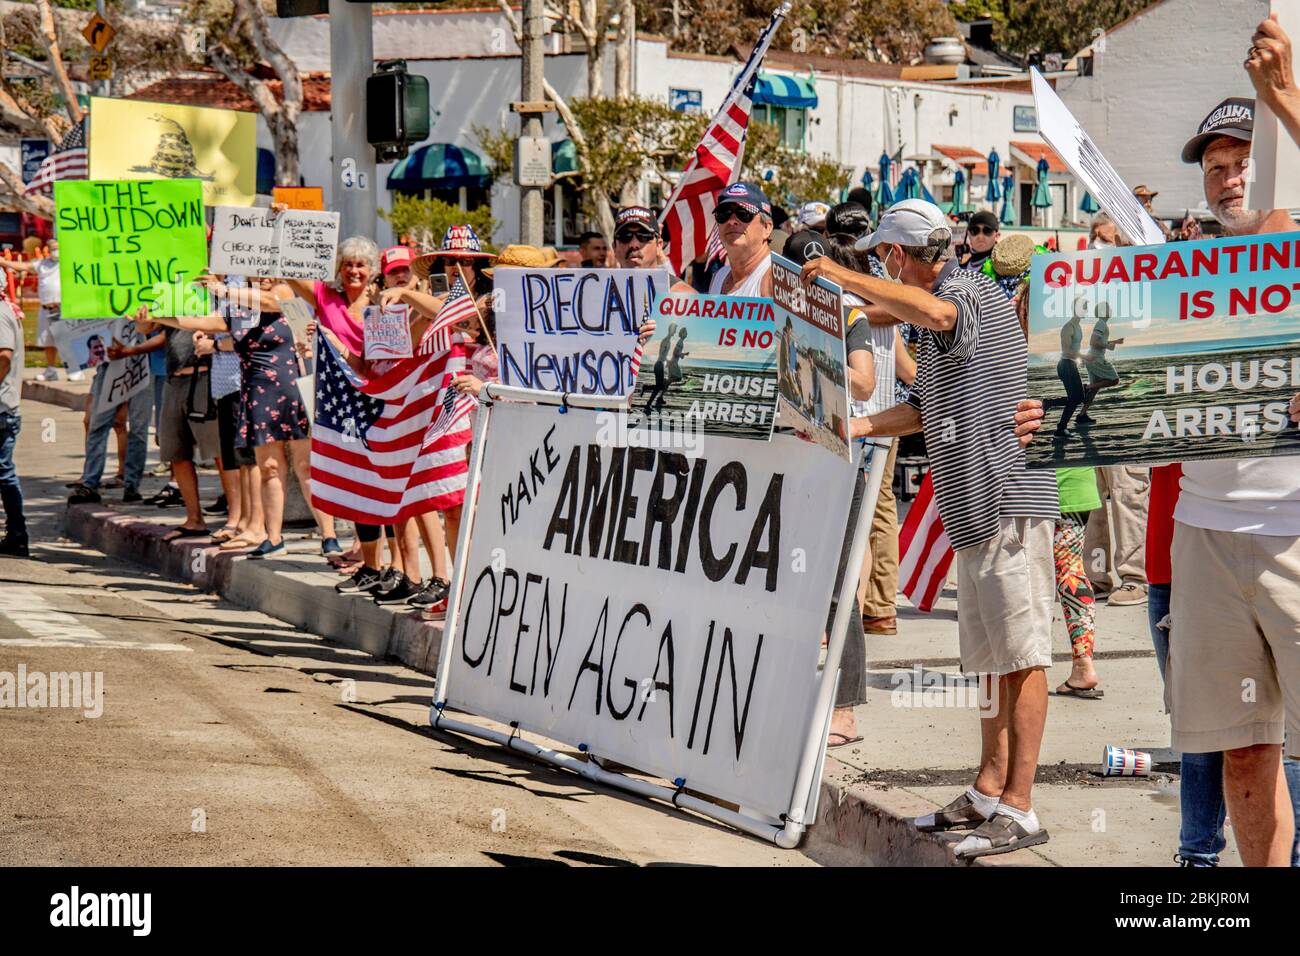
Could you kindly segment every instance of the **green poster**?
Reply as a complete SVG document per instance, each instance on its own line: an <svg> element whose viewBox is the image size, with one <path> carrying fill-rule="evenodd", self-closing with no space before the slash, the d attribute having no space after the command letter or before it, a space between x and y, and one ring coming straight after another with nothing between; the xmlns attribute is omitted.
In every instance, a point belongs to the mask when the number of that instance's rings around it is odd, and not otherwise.
<svg viewBox="0 0 1300 956"><path fill-rule="evenodd" d="M142 303L154 314L168 316L205 314L208 309L208 294L192 284L192 278L207 270L207 247L201 182L195 179L122 181L56 181L53 188L56 207L56 234L59 241L62 315L65 320L132 316Z"/></svg>

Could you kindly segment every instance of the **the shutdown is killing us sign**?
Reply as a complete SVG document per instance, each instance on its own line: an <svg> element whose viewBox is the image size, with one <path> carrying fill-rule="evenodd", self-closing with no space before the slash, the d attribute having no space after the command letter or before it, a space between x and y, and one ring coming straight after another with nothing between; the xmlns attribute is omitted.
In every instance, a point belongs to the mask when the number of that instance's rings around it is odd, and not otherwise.
<svg viewBox="0 0 1300 956"><path fill-rule="evenodd" d="M654 300L668 291L671 276L664 270L603 269L531 269L499 267L494 272L494 307L496 315L500 377L502 384L548 391L622 396L634 387L637 375L632 363L640 326L649 317Z"/></svg>
<svg viewBox="0 0 1300 956"><path fill-rule="evenodd" d="M468 559L462 572L446 699L453 705L564 741L588 744L592 752L774 816L789 809L799 756L810 725L822 636L854 479L851 465L811 452L796 438L779 434L769 443L709 435L699 458L663 449L618 447L607 439L616 413L499 403L491 412Z"/></svg>
<svg viewBox="0 0 1300 956"><path fill-rule="evenodd" d="M1044 427L1026 452L1030 466L1097 465L1300 455L1300 431L1289 421L1288 402L1300 392L1300 232L1034 256L1029 321L1029 391L1045 403Z"/></svg>

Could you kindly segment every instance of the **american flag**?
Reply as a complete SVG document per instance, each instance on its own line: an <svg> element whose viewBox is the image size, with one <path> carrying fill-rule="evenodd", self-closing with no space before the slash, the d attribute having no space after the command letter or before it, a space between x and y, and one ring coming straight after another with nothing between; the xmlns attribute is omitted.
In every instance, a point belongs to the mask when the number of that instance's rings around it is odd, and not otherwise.
<svg viewBox="0 0 1300 956"><path fill-rule="evenodd" d="M85 117L74 125L55 150L43 160L37 172L24 189L24 195L31 195L37 192L52 194L54 180L83 180L88 178L88 153L85 140Z"/></svg>
<svg viewBox="0 0 1300 956"><path fill-rule="evenodd" d="M710 230L715 228L712 218L717 193L739 177L743 158L745 138L752 108L752 95L761 62L791 5L787 0L776 9L723 103L695 149L695 156L684 171L661 217L661 225L666 226L670 234L669 256L674 273L680 275L708 243Z"/></svg>
<svg viewBox="0 0 1300 956"><path fill-rule="evenodd" d="M899 569L900 588L917 609L927 613L931 610L946 581L954 554L939 514L931 474L927 472L899 533L900 564Z"/></svg>
<svg viewBox="0 0 1300 956"><path fill-rule="evenodd" d="M451 347L439 350L424 348L411 358L386 363L383 372L366 381L355 374L324 336L318 350L315 421L312 431L312 506L337 517L369 524L385 524L459 504L463 499L468 470L465 447L472 435L467 416L477 405L474 395L457 393L450 385L454 375L465 368L465 349L458 336L444 337Z"/></svg>

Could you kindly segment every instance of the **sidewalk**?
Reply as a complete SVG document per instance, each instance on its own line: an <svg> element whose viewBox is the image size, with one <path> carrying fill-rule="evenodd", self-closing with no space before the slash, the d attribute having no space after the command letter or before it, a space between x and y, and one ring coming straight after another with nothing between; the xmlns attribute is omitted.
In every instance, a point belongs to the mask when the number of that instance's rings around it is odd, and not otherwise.
<svg viewBox="0 0 1300 956"><path fill-rule="evenodd" d="M922 691L925 683L956 672L956 606L949 590L931 615L900 607L900 635L868 638L869 700L856 714L863 742L836 750L827 763L813 827L803 849L820 863L854 865L957 865L942 838L916 832L908 819L946 804L972 781L980 743L974 702L960 692ZM1143 607L1101 608L1098 615L1097 666L1107 696L1095 701L1051 697L1034 805L1052 837L1048 844L983 861L990 865L1057 865L1170 866L1178 844L1177 761L1167 749L1169 732ZM107 498L103 504L69 507L64 520L65 534L104 553L151 568L167 578L207 590L343 645L435 674L443 629L410 611L394 612L363 597L338 595L332 587L342 578L320 557L318 538L286 531L287 555L256 562L190 541L163 543L160 536L178 520L178 511L125 505ZM25 485L40 483L52 493L80 467L81 416L34 400L38 391L25 382L24 416L33 425L54 418L60 436L38 460L18 463ZM1106 743L1151 751L1156 771L1148 778L1105 778L1100 775L1101 756ZM1069 673L1069 649L1058 611L1055 663L1048 684L1055 688ZM81 407L68 382L40 383L39 394L67 407ZM203 501L211 501L220 492L215 473L199 472ZM1223 863L1236 865L1235 850L1229 847Z"/></svg>

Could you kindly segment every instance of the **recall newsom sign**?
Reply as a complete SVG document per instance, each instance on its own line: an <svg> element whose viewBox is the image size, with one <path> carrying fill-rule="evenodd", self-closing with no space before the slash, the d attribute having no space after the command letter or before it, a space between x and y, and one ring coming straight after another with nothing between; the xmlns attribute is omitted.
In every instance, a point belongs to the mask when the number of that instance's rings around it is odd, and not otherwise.
<svg viewBox="0 0 1300 956"><path fill-rule="evenodd" d="M663 449L616 446L607 439L616 413L500 403L491 409L469 555L462 571L446 698L452 705L561 740L589 745L591 752L775 817L790 808L797 766L813 715L819 653L854 477L850 464L810 450L795 438L779 434L769 443L709 436L698 458Z"/></svg>

